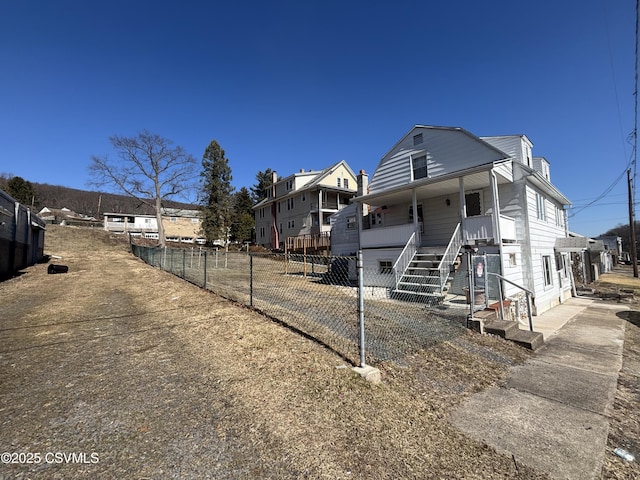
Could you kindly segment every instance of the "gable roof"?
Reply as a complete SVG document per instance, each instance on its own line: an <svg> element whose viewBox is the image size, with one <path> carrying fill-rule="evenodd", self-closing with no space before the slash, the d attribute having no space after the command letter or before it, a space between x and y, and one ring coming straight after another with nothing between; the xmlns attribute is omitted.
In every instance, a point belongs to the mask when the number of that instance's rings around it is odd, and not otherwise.
<svg viewBox="0 0 640 480"><path fill-rule="evenodd" d="M353 178L357 180L357 176L349 166L345 160L342 160L320 171L304 171L291 174L278 180L276 184L287 181L293 178L304 176L315 176L314 178L299 188L291 191L284 195L277 197L269 197L262 200L252 207L254 209L263 206L272 202L275 200L285 198L290 195L295 195L301 192L309 190L319 185L338 168L343 166ZM351 191L355 192L357 188L342 188L335 186L330 186L324 185L323 188L329 188L340 191Z"/></svg>
<svg viewBox="0 0 640 480"><path fill-rule="evenodd" d="M510 158L510 155L479 138L461 127L450 127L419 125L415 125L383 156L375 170L369 186L372 193L412 182L410 156L427 156L427 169L429 173L429 179Z"/></svg>

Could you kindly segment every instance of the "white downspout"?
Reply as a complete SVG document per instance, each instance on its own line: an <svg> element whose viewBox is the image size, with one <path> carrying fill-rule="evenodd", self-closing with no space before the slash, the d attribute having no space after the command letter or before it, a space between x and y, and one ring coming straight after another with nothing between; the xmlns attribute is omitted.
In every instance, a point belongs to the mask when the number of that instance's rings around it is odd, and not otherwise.
<svg viewBox="0 0 640 480"><path fill-rule="evenodd" d="M467 218L466 213L466 203L464 185L464 177L459 177L460 212L460 220L461 226L462 232L461 230L462 238L464 243L468 243L468 238L466 238L467 233L466 228L466 223L465 219Z"/></svg>
<svg viewBox="0 0 640 480"><path fill-rule="evenodd" d="M419 224L417 204L417 197L416 190L412 188L412 199L413 221L413 225L416 238L420 239L416 247L419 248L421 241L421 237L419 229Z"/></svg>

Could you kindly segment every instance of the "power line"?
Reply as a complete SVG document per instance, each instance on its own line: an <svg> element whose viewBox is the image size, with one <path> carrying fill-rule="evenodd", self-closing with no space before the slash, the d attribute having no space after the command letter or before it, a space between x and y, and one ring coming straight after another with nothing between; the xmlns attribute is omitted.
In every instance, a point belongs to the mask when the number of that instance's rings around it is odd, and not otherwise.
<svg viewBox="0 0 640 480"><path fill-rule="evenodd" d="M569 218L573 217L585 209L593 205L608 195L615 187L620 181L627 172L628 166L627 165L623 171L620 174L613 182L613 183L608 186L603 193L598 196L593 200L582 207L576 210L572 210L569 214Z"/></svg>

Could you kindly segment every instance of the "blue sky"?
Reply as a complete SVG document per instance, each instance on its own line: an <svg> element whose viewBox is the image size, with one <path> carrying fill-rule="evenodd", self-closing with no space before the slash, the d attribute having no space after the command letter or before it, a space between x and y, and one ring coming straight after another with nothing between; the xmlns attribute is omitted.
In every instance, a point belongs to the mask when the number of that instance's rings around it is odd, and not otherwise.
<svg viewBox="0 0 640 480"><path fill-rule="evenodd" d="M256 172L270 168L285 176L301 169L321 169L343 159L354 169L372 173L381 157L415 124L460 126L479 136L525 134L534 142L533 154L550 160L552 181L574 204L570 219L570 230L593 236L628 221L626 174L603 200L582 209L611 186L625 170L634 153L626 138L634 129L634 94L635 2L631 0L543 0L520 2L511 0L405 1L314 0L212 1L117 0L101 1L0 0L0 171L33 181L86 189L90 156L111 154L110 135L133 136L145 129L170 139L200 160L209 142L215 138L226 151L236 188L254 185Z"/></svg>

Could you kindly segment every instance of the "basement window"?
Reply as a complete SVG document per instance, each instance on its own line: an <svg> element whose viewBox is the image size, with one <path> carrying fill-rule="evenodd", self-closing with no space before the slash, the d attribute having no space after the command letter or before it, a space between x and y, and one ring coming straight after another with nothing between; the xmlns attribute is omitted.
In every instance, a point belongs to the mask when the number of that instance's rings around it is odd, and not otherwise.
<svg viewBox="0 0 640 480"><path fill-rule="evenodd" d="M379 270L381 274L391 274L393 269L393 265L391 260L379 260Z"/></svg>

